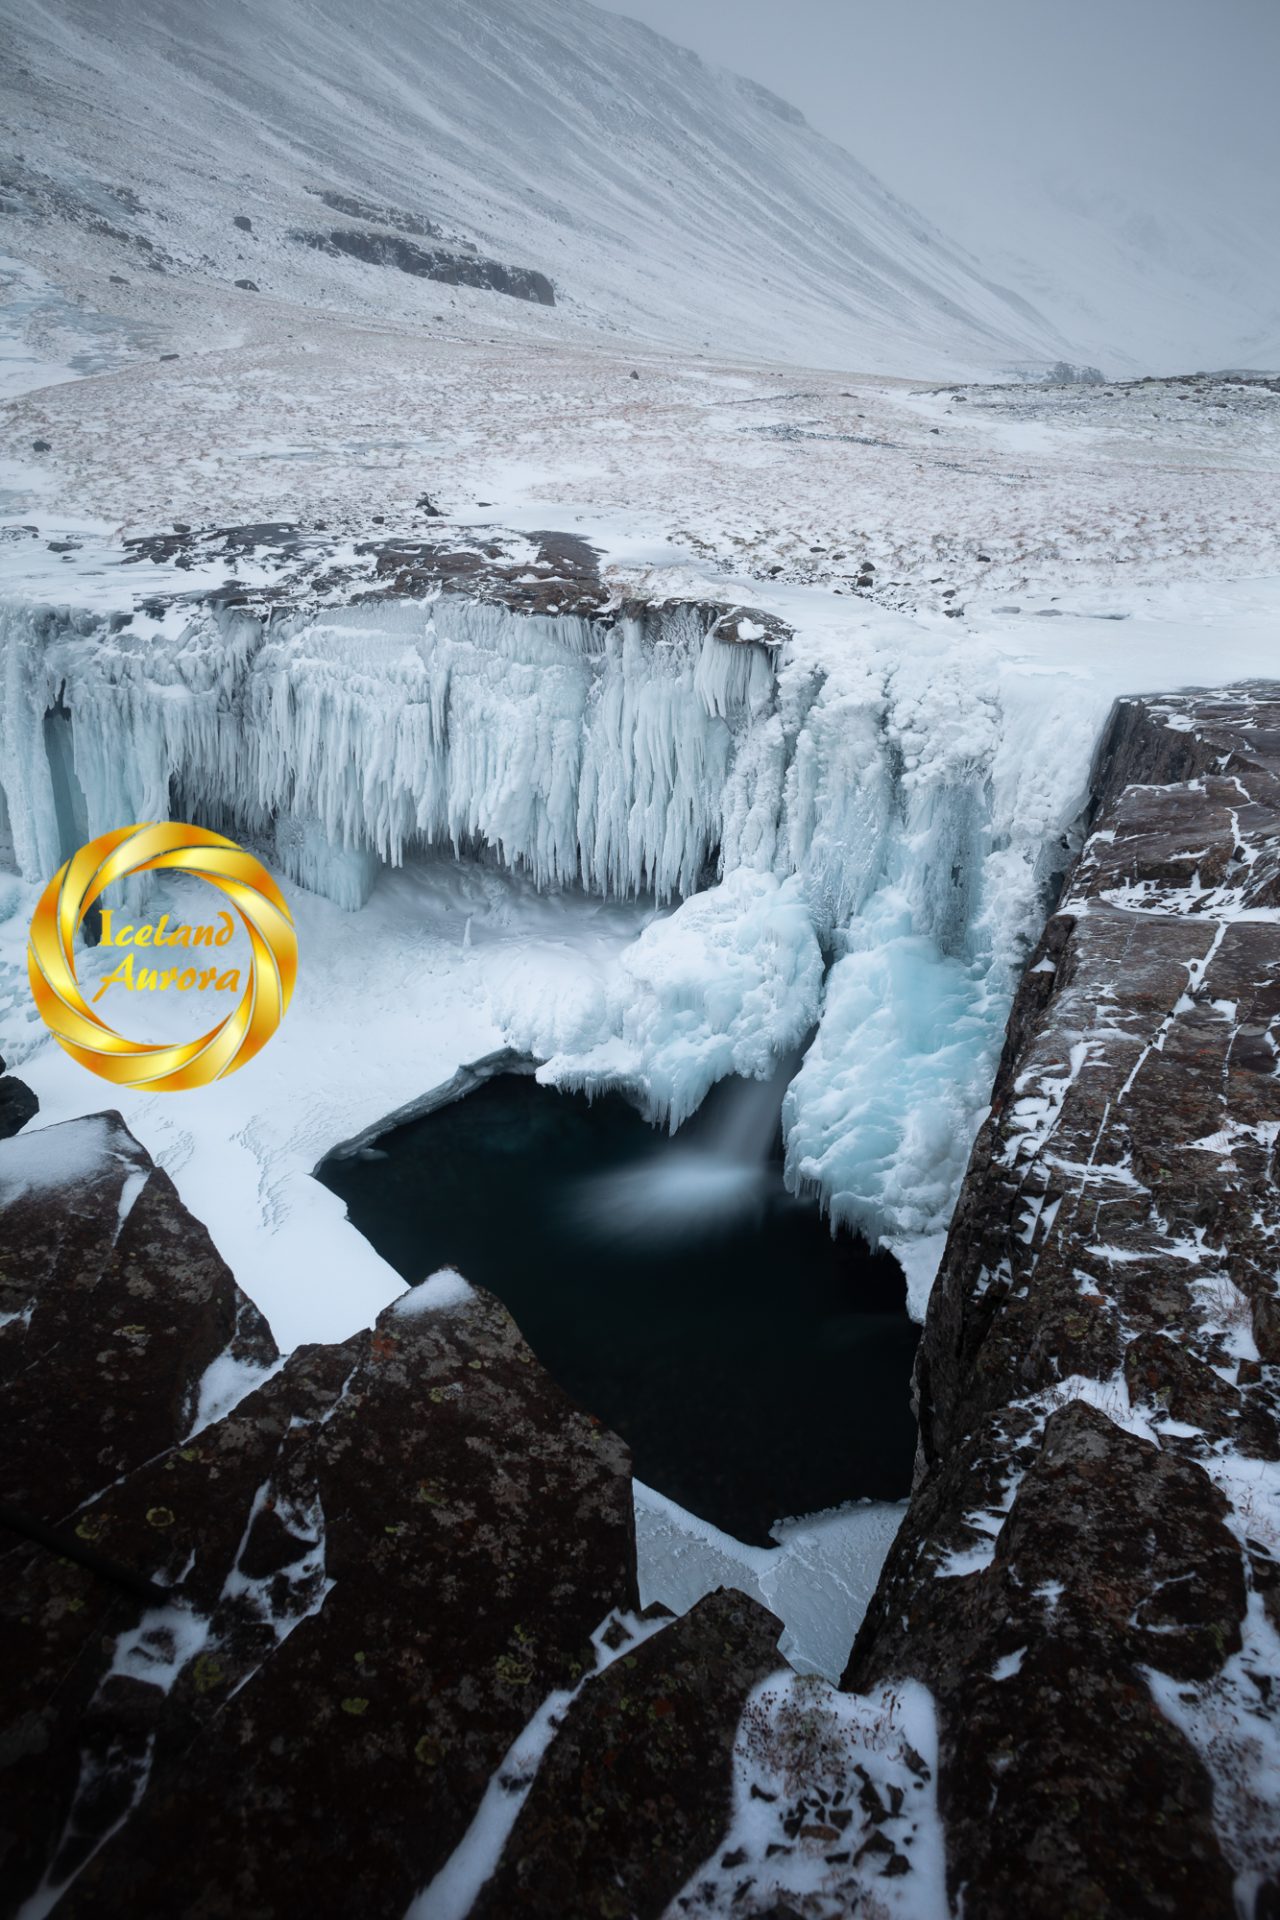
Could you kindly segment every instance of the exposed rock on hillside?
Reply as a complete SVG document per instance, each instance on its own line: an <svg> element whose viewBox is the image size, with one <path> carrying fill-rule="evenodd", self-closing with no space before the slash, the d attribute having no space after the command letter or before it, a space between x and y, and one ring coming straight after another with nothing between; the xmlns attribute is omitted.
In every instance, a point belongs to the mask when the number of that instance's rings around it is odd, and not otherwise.
<svg viewBox="0 0 1280 1920"><path fill-rule="evenodd" d="M554 290L548 278L538 270L503 265L495 261L456 252L424 248L400 235L351 229L336 229L325 232L299 231L291 236L295 241L334 257L347 256L375 266L389 266L408 274L446 284L494 291L547 306L555 306Z"/></svg>

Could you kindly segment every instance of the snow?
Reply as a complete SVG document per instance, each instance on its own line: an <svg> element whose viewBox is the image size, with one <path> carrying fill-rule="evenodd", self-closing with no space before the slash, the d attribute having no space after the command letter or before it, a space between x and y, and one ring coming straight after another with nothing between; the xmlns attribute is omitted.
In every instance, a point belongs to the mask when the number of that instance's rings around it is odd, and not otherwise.
<svg viewBox="0 0 1280 1920"><path fill-rule="evenodd" d="M641 1606L659 1603L680 1614L721 1586L733 1587L763 1604L785 1623L778 1649L794 1670L838 1682L905 1508L898 1504L863 1502L833 1511L780 1522L772 1529L776 1548L747 1546L683 1509L666 1496L636 1481L633 1485Z"/></svg>
<svg viewBox="0 0 1280 1920"><path fill-rule="evenodd" d="M118 1205L118 1223L122 1225L148 1174L112 1144L114 1133L109 1117L97 1114L54 1132L28 1133L0 1141L0 1206L7 1207L29 1194L48 1194L86 1183L102 1172L104 1163L117 1165L123 1176Z"/></svg>
<svg viewBox="0 0 1280 1920"><path fill-rule="evenodd" d="M219 1603L239 1603L272 1628L277 1644L282 1643L302 1621L318 1614L336 1583L326 1571L326 1530L324 1510L318 1493L300 1500L271 1477L258 1487L246 1521L235 1562L224 1582ZM308 1549L285 1568L268 1575L248 1576L239 1566L256 1520L263 1509L269 1509L284 1528ZM231 1697L250 1681L253 1672L242 1675ZM322 1424L332 1417L332 1409L320 1419Z"/></svg>
<svg viewBox="0 0 1280 1920"><path fill-rule="evenodd" d="M169 1693L181 1670L199 1655L207 1641L211 1623L207 1616L194 1611L188 1606L175 1604L147 1609L137 1626L117 1635L112 1662L102 1686L117 1674L139 1680Z"/></svg>
<svg viewBox="0 0 1280 1920"><path fill-rule="evenodd" d="M760 1079L769 1077L776 1058L798 1046L817 1018L823 972L821 952L797 882L740 868L728 873L723 882L685 900L675 912L650 924L621 956L604 1014L609 1037L580 1053L554 1053L538 1073L544 1084L592 1091L619 1085L640 1094L647 1118L668 1122L673 1131L696 1109L714 1083L730 1074Z"/></svg>
<svg viewBox="0 0 1280 1920"><path fill-rule="evenodd" d="M1280 1771L1280 1738L1270 1697L1280 1675L1280 1639L1258 1592L1250 1590L1240 1646L1210 1683L1189 1686L1153 1670L1146 1675L1155 1703L1195 1747L1213 1782L1215 1824L1226 1858L1235 1871L1237 1910L1249 1913L1273 1870L1280 1843L1280 1805L1275 1790Z"/></svg>
<svg viewBox="0 0 1280 1920"><path fill-rule="evenodd" d="M451 1268L440 1270L417 1285L408 1289L394 1304L394 1311L398 1318L413 1319L428 1313L454 1310L475 1299L474 1291L461 1275Z"/></svg>
<svg viewBox="0 0 1280 1920"><path fill-rule="evenodd" d="M188 1443L213 1423L221 1419L283 1366L283 1359L269 1367L238 1358L226 1350L210 1362L200 1380L197 1392L194 1422L184 1441Z"/></svg>
<svg viewBox="0 0 1280 1920"><path fill-rule="evenodd" d="M111 304L139 328L171 314L194 283L214 312L200 344L228 344L253 332L276 302L423 328L462 317L541 340L593 334L843 365L853 344L859 365L903 372L1052 362L1068 343L1024 301L1006 292L849 156L769 94L637 25L573 0L437 0L429 10L386 4L356 16L335 0L267 0L247 14L172 0L143 0L109 12L86 0L64 0L7 28L12 161L0 234L59 282L87 261L117 273ZM430 280L300 245L296 235L377 228L323 204L326 189L440 228L424 245L538 269L554 282L555 308ZM289 444L287 422L263 421L256 440ZM41 339L53 323L39 310L27 321Z"/></svg>
<svg viewBox="0 0 1280 1920"><path fill-rule="evenodd" d="M801 1910L815 1920L837 1920L864 1907L889 1920L945 1920L952 1910L946 1896L944 1832L937 1804L937 1724L933 1698L923 1684L909 1679L864 1695L836 1692L815 1680L780 1674L758 1683L744 1711L734 1749L733 1812L729 1830L666 1911L666 1920L730 1913L744 1880L758 1910ZM907 1863L895 1874L877 1871L873 1907L858 1859L865 1841L876 1833Z"/></svg>

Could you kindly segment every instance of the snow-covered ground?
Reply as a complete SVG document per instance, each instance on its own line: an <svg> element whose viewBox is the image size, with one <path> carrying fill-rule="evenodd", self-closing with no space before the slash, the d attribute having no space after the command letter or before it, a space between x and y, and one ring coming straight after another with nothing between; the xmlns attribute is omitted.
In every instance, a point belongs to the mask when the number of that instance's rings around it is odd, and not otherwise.
<svg viewBox="0 0 1280 1920"><path fill-rule="evenodd" d="M900 1252L921 1315L971 1140L982 1116L1016 974L1076 829L1093 747L1116 695L1274 674L1280 597L1280 395L1265 385L1219 381L1052 388L937 384L977 360L973 312L948 307L969 267L853 315L804 240L757 314L742 291L756 264L705 253L673 294L653 283L655 253L602 251L580 178L572 221L510 179L472 180L444 132L433 214L530 267L557 231L584 281L554 308L287 247L309 184L286 127L274 159L180 178L169 146L186 111L209 133L207 72L113 150L97 111L104 42L42 10L15 102L28 172L85 198L5 216L0 362L0 763L15 870L0 875L0 1050L40 1096L39 1126L112 1105L170 1174L285 1347L363 1326L402 1286L310 1174L321 1157L507 1048L535 1057L553 1083L628 1085L656 1117L681 1119L723 1072L753 1072L818 1028L784 1107L791 1179ZM43 718L61 700L89 832L168 812L172 779L211 814L227 809L286 880L300 931L299 989L283 1028L257 1061L224 1084L174 1097L127 1093L94 1081L42 1034L26 986L25 933L38 888L62 857ZM679 614L653 633L472 609L460 598L353 606L360 542L427 536L474 547L495 531L565 530L595 546L612 603L723 602L752 609L754 639L730 645ZM883 1515L787 1537L766 1564L651 1506L642 1516L650 1591L685 1601L726 1563L810 1635L802 1664L836 1672L883 1548ZM237 556L139 558L130 536L289 520L326 553L329 595L267 529ZM768 172L808 131L702 69L689 80ZM820 188L847 222L852 194L914 273L943 256L843 159ZM410 196L410 165L381 128L340 186ZM701 276L724 292L732 326L675 350ZM281 274L249 292L229 283L268 240ZM844 1592L815 1639L803 1611L823 1582ZM255 611L214 616L206 596L227 585L257 598ZM159 239L170 220L171 270L147 271L136 235ZM695 206L696 141L678 156L682 218ZM785 327L829 368L783 363ZM642 166L633 146L614 187L626 202ZM929 382L867 372L909 363Z"/></svg>
<svg viewBox="0 0 1280 1920"><path fill-rule="evenodd" d="M427 494L451 524L566 528L601 540L620 561L690 564L731 587L734 575L767 576L851 594L870 562L877 600L905 608L959 606L982 618L1012 603L1038 608L1066 590L1102 610L1126 612L1130 588L1205 578L1241 579L1276 571L1280 405L1267 388L1154 383L1108 388L978 388L934 391L907 382L613 347L536 345L499 338L474 314L417 331L385 324L360 327L258 300L234 348L211 337L173 362L137 356L114 372L26 394L0 415L0 504L53 539L92 523L140 535L179 521L220 526L286 518L366 539L377 514L390 532L423 525L416 503ZM0 321L41 366L67 342L25 337L20 315ZM206 306L182 291L187 329L210 322Z"/></svg>

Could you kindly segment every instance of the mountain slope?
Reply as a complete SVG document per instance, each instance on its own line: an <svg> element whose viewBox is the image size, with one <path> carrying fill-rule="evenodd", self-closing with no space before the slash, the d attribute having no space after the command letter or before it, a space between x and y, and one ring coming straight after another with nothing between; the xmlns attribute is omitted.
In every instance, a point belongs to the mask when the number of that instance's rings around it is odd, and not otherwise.
<svg viewBox="0 0 1280 1920"><path fill-rule="evenodd" d="M558 334L587 327L725 352L901 373L996 368L1056 359L1068 346L1029 305L987 281L972 261L765 88L716 70L642 26L575 0L367 0L358 10L347 0L60 0L32 7L2 0L0 52L9 75L4 112L16 159L5 171L3 238L8 250L56 272L60 259L105 263L113 245L136 265L349 311L409 320L440 304L439 277L476 284L499 325L523 324ZM513 312L517 302L494 298L495 272L513 265L547 277L555 288L553 313Z"/></svg>

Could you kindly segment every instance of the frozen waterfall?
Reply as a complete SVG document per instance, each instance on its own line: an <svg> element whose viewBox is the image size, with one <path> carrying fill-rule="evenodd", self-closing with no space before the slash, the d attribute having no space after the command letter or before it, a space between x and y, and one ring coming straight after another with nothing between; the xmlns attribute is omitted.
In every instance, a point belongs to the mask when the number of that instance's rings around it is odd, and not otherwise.
<svg viewBox="0 0 1280 1920"><path fill-rule="evenodd" d="M152 622L9 604L0 610L0 781L20 871L43 880L80 837L143 818L188 817L250 839L292 880L354 910L366 900L380 867L430 845L486 854L550 887L571 882L599 895L648 894L659 911L569 1026L517 997L500 1014L511 1045L539 1058L544 1081L582 1088L624 1087L651 1117L677 1127L724 1075L762 1078L818 1028L783 1104L789 1182L816 1190L835 1216L884 1237L935 1235L945 1226L990 1083L1010 996L1082 793L1088 753L1075 735L1050 752L1001 676L963 670L951 643L915 628L910 646L862 632L799 637L780 649L717 638L698 606L657 609L615 620L523 615L449 595L263 619L210 607Z"/></svg>

